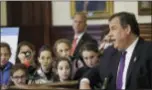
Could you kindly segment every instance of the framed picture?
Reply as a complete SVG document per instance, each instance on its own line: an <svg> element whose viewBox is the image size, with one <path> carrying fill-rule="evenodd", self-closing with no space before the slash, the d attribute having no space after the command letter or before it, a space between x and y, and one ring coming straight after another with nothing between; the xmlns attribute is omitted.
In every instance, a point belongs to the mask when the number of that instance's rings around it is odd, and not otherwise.
<svg viewBox="0 0 152 90"><path fill-rule="evenodd" d="M138 4L138 14L141 15L152 15L152 1L139 1Z"/></svg>
<svg viewBox="0 0 152 90"><path fill-rule="evenodd" d="M100 19L109 18L113 13L113 2L111 1L106 0L108 1L79 1L71 0L71 4L70 2L71 8L71 17L73 17L76 12L82 12L86 13L86 14L89 20L90 19Z"/></svg>

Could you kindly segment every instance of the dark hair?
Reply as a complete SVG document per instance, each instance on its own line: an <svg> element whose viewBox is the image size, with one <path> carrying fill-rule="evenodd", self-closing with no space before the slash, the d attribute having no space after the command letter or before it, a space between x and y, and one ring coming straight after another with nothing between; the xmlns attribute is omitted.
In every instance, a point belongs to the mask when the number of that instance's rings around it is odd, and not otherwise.
<svg viewBox="0 0 152 90"><path fill-rule="evenodd" d="M70 75L68 79L70 80L71 78L72 72L72 68L71 61L67 58L65 58L61 57L63 58L58 58L56 62L56 66L55 67L56 71L57 71L59 63L62 61L64 61L68 62L68 63L70 67ZM61 81L59 79L59 75L55 75L54 77L54 81Z"/></svg>
<svg viewBox="0 0 152 90"><path fill-rule="evenodd" d="M24 71L26 76L28 75L28 71L25 65L23 64L15 64L11 69L11 76L13 76L14 72L15 72L20 69Z"/></svg>
<svg viewBox="0 0 152 90"><path fill-rule="evenodd" d="M115 14L110 17L109 20L110 21L116 17L118 17L120 21L121 26L124 28L126 28L126 27L128 24L131 28L131 32L138 36L139 36L140 32L139 34L139 28L135 15L133 13L125 12L119 12Z"/></svg>
<svg viewBox="0 0 152 90"><path fill-rule="evenodd" d="M38 56L40 56L41 52L44 51L48 51L52 53L49 45L43 45L39 50Z"/></svg>
<svg viewBox="0 0 152 90"><path fill-rule="evenodd" d="M57 45L61 43L64 43L68 45L70 49L71 47L71 42L67 39L60 39L56 41L53 48L55 54L57 57L57 51L56 51L57 49Z"/></svg>
<svg viewBox="0 0 152 90"><path fill-rule="evenodd" d="M35 51L35 46L31 43L27 41L23 41L19 43L17 48L16 57L16 63L20 63L20 61L18 57L18 55L22 46L27 46L33 51Z"/></svg>
<svg viewBox="0 0 152 90"><path fill-rule="evenodd" d="M11 49L9 44L5 42L0 42L0 47L2 48L6 47L8 49L10 56L11 54Z"/></svg>
<svg viewBox="0 0 152 90"><path fill-rule="evenodd" d="M81 59L82 57L83 50L84 52L85 50L88 51L92 51L97 53L100 54L98 47L96 44L88 42L88 43L83 44L82 47L81 46L79 53L80 51Z"/></svg>
<svg viewBox="0 0 152 90"><path fill-rule="evenodd" d="M41 52L46 51L48 51L52 54L51 50L49 45L43 45L39 50L38 57L40 57ZM37 65L40 66L40 63L37 62ZM52 62L51 65L50 69L52 70Z"/></svg>

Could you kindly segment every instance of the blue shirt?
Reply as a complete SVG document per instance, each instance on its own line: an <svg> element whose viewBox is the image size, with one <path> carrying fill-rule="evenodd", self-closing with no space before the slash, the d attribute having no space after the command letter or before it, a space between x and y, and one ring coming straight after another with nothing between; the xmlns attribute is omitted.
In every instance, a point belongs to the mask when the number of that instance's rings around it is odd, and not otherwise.
<svg viewBox="0 0 152 90"><path fill-rule="evenodd" d="M10 80L10 71L12 67L12 63L10 62L8 62L3 70L1 68L0 71L0 85L5 84L3 85L8 85Z"/></svg>

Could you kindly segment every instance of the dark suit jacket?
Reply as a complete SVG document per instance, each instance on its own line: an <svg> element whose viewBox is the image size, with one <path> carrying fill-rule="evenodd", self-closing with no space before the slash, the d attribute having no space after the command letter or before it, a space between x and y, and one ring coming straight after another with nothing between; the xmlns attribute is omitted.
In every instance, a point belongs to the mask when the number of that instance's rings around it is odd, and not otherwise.
<svg viewBox="0 0 152 90"><path fill-rule="evenodd" d="M98 45L96 40L93 39L88 33L84 33L84 35L83 35L78 43L73 55L75 59L79 59L80 58L79 51L82 45L88 42L94 43L94 44Z"/></svg>
<svg viewBox="0 0 152 90"><path fill-rule="evenodd" d="M151 42L147 42L143 40L140 38L133 52L127 73L126 85L126 89L132 90L139 89L152 89L152 44ZM118 66L120 58L120 52L117 50L111 47L106 50L105 51L99 66L96 67L90 70L90 71L84 76L89 78L91 83L91 86L95 85L97 82L101 82L103 84L105 78L108 78L108 80L106 84L106 86L108 90L112 90L116 89L116 79Z"/></svg>

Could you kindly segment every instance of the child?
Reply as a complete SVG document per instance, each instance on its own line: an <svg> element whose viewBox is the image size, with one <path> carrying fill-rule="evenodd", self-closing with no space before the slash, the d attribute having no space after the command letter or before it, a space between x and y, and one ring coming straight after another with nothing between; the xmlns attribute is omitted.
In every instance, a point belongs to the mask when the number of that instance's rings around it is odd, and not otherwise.
<svg viewBox="0 0 152 90"><path fill-rule="evenodd" d="M56 74L58 74L54 77L54 81L57 82L62 82L66 81L71 80L71 74L72 68L70 60L66 58L61 58L59 59L58 60L56 66L56 70L57 70Z"/></svg>
<svg viewBox="0 0 152 90"><path fill-rule="evenodd" d="M52 63L52 60L53 62L52 57L52 53L49 47L50 46L45 45L41 47L39 51L38 61L40 65L40 66L34 74L33 76L36 77L32 80L30 80L32 81L28 83L30 84L31 83L42 84L50 82L52 82L52 74L53 76L52 69L52 65L51 67Z"/></svg>
<svg viewBox="0 0 152 90"><path fill-rule="evenodd" d="M11 80L13 81L14 85L19 86L17 85L23 84L27 84L28 77L26 76L28 76L28 72L26 66L23 64L17 64L13 66L11 70Z"/></svg>
<svg viewBox="0 0 152 90"><path fill-rule="evenodd" d="M60 58L64 57L69 58L70 54L71 44L69 40L65 39L60 39L56 41L54 45L54 50L56 57Z"/></svg>
<svg viewBox="0 0 152 90"><path fill-rule="evenodd" d="M35 46L29 42L25 41L23 41L18 44L18 45L16 57L16 63L20 63L25 64L28 68L28 64L26 62L28 59L28 63L31 65L35 65L34 59L35 51Z"/></svg>
<svg viewBox="0 0 152 90"><path fill-rule="evenodd" d="M21 41L23 42L20 42L17 49L16 58L16 63L20 63L23 64L28 68L29 78L32 78L32 76L36 69L36 65L34 59L35 53L35 49L34 45L29 42L25 41Z"/></svg>
<svg viewBox="0 0 152 90"><path fill-rule="evenodd" d="M70 55L71 45L70 41L66 39L60 39L56 41L54 45L54 51L57 58L68 58L72 63L72 79L73 77L74 76L76 71L77 71L77 69L82 67L83 66L83 62L80 60L73 60Z"/></svg>
<svg viewBox="0 0 152 90"><path fill-rule="evenodd" d="M29 82L28 77L28 71L25 65L23 64L17 64L13 66L11 70L11 79L13 82L12 86L9 87L9 89L14 90L15 89L16 90L16 88L20 90L26 89L30 90L28 89L36 89L40 90L41 88L41 90L45 89L46 86L44 85L38 85L34 84L32 85L28 85L28 80ZM15 86L13 86L14 83Z"/></svg>
<svg viewBox="0 0 152 90"><path fill-rule="evenodd" d="M92 68L98 64L99 62L99 55L100 55L97 45L96 45L92 43L87 43L83 45L80 50L80 54L84 61L85 65L85 66L79 69L78 70L75 75L74 80L79 80L84 74L86 72L91 68Z"/></svg>
<svg viewBox="0 0 152 90"><path fill-rule="evenodd" d="M0 87L1 85L4 90L5 86L7 88L8 83L9 85L10 79L10 69L12 68L12 64L13 63L9 62L9 60L11 56L11 50L9 44L4 42L1 42L0 45L0 51L1 49L0 55L1 59L0 57Z"/></svg>

